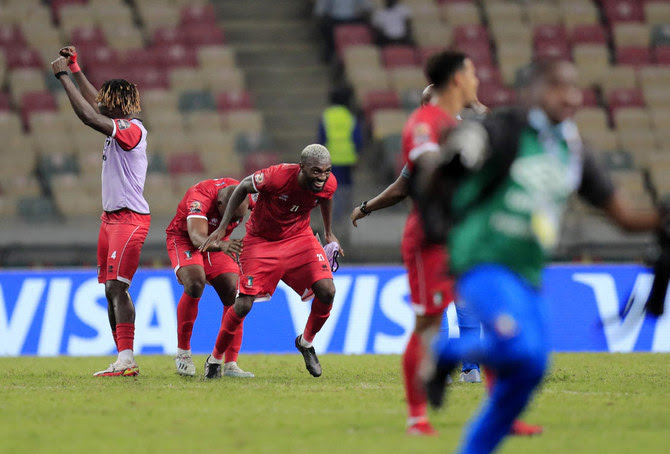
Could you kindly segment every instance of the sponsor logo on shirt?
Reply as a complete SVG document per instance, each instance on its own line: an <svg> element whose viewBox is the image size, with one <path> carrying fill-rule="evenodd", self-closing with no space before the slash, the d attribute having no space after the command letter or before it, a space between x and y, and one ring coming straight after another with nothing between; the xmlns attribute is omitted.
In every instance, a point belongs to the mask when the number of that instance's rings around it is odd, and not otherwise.
<svg viewBox="0 0 670 454"><path fill-rule="evenodd" d="M219 219L217 218L211 218L209 221L209 225L215 226L219 224Z"/></svg>
<svg viewBox="0 0 670 454"><path fill-rule="evenodd" d="M246 276L247 281L246 286L246 287L251 288L253 287L253 276Z"/></svg>
<svg viewBox="0 0 670 454"><path fill-rule="evenodd" d="M189 212L192 213L201 213L201 203L198 201L193 201L190 206Z"/></svg>
<svg viewBox="0 0 670 454"><path fill-rule="evenodd" d="M117 126L118 130L124 130L130 128L131 124L130 121L123 119L119 119L121 120L117 120Z"/></svg>
<svg viewBox="0 0 670 454"><path fill-rule="evenodd" d="M190 260L192 257L192 252L188 250L184 252L185 255L187 260Z"/></svg>
<svg viewBox="0 0 670 454"><path fill-rule="evenodd" d="M264 174L261 172L254 174L254 180L256 184L262 184L264 180Z"/></svg>

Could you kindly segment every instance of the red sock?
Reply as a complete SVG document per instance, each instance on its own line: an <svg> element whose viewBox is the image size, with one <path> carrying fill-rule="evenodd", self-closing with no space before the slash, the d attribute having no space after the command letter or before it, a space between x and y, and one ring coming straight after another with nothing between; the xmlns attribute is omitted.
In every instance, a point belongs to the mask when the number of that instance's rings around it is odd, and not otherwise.
<svg viewBox="0 0 670 454"><path fill-rule="evenodd" d="M484 379L485 384L489 395L490 395L495 384L496 377L494 371L488 367L485 366L484 369L485 374Z"/></svg>
<svg viewBox="0 0 670 454"><path fill-rule="evenodd" d="M116 329L112 330L113 339L116 347L117 348L117 352L120 351L118 347L118 342Z"/></svg>
<svg viewBox="0 0 670 454"><path fill-rule="evenodd" d="M243 334L243 323L240 323L229 346L228 347L225 352L225 362L237 361L239 352L241 347ZM233 307L231 306L224 306L224 314L223 316L225 319L225 314ZM223 317L222 321L223 324Z"/></svg>
<svg viewBox="0 0 670 454"><path fill-rule="evenodd" d="M232 343L240 325L242 324L244 317L239 317L234 310L228 310L223 317L221 326L212 355L216 360L222 360L224 353Z"/></svg>
<svg viewBox="0 0 670 454"><path fill-rule="evenodd" d="M118 351L120 352L128 349L133 350L134 337L134 333L135 327L133 323L118 323L116 326Z"/></svg>
<svg viewBox="0 0 670 454"><path fill-rule="evenodd" d="M414 331L410 338L405 351L402 364L403 368L405 390L408 407L409 417L412 418L425 417L427 413L426 398L418 376L418 369L422 359L423 353L423 346L419 335Z"/></svg>
<svg viewBox="0 0 670 454"><path fill-rule="evenodd" d="M329 316L332 305L328 305L320 301L315 297L311 307L311 311L302 335L304 340L308 342L313 342L315 336L320 330L325 323Z"/></svg>
<svg viewBox="0 0 670 454"><path fill-rule="evenodd" d="M198 313L198 305L200 298L195 298L183 293L179 301L177 309L178 335L178 348L184 350L189 350L193 327L195 321Z"/></svg>

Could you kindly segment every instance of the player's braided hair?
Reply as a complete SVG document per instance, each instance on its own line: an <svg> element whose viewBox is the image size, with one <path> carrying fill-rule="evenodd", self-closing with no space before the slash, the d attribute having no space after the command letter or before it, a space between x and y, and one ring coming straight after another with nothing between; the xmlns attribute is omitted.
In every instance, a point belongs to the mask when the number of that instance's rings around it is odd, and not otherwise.
<svg viewBox="0 0 670 454"><path fill-rule="evenodd" d="M140 96L136 85L124 79L112 79L104 82L96 98L96 102L103 104L108 110L120 109L123 114L128 115L140 112Z"/></svg>

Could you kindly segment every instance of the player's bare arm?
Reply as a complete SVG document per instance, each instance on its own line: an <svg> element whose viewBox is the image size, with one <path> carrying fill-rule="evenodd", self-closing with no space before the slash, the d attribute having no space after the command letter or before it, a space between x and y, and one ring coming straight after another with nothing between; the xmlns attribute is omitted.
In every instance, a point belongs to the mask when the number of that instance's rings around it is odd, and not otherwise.
<svg viewBox="0 0 670 454"><path fill-rule="evenodd" d="M409 194L409 180L402 173L397 179L379 194L373 198L365 202L353 210L350 216L353 225L357 228L357 221L369 215L372 211L377 211L395 205L406 198Z"/></svg>
<svg viewBox="0 0 670 454"><path fill-rule="evenodd" d="M192 217L187 219L187 227L190 240L193 245L198 248L207 240L208 234L208 220L206 219ZM221 251L234 258L233 254L240 254L242 251L242 240L238 239L233 240L213 242L209 247L208 250L212 252Z"/></svg>
<svg viewBox="0 0 670 454"><path fill-rule="evenodd" d="M620 227L629 232L654 230L660 227L661 221L661 217L658 211L650 209L641 210L633 208L629 202L625 198L621 192L616 191L606 203L605 210L609 217Z"/></svg>
<svg viewBox="0 0 670 454"><path fill-rule="evenodd" d="M341 246L339 241L333 233L332 230L332 222L333 200L329 199L320 203L320 208L323 220L325 232L325 238L326 244L334 242L338 243L339 253L340 255L344 256L344 251Z"/></svg>
<svg viewBox="0 0 670 454"><path fill-rule="evenodd" d="M62 84L68 97L74 111L84 124L108 136L112 136L114 129L114 123L112 119L97 112L86 100L76 87L68 75L67 70L67 58L61 57L52 62L52 69L54 74Z"/></svg>
<svg viewBox="0 0 670 454"><path fill-rule="evenodd" d="M88 103L98 112L99 112L98 106L96 100L98 90L93 86L79 67L76 49L74 46L67 46L59 49L59 54L67 59L67 63L77 84L81 93Z"/></svg>
<svg viewBox="0 0 670 454"><path fill-rule="evenodd" d="M230 222L231 222L238 207L242 204L249 194L256 193L252 180L253 176L246 176L235 189L229 199L221 222L217 229L213 232L208 237L199 248L200 251L208 251L213 243L219 242L224 235Z"/></svg>

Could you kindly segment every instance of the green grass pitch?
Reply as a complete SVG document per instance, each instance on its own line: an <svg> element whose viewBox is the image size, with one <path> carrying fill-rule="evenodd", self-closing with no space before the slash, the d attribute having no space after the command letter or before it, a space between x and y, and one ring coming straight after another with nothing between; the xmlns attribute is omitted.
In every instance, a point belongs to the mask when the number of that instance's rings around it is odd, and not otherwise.
<svg viewBox="0 0 670 454"><path fill-rule="evenodd" d="M316 380L308 374L299 355L241 355L240 366L256 373L257 378L209 380L176 376L171 356L139 356L141 375L136 378L93 378L91 372L104 368L113 358L0 358L0 453L155 453L225 452L230 453L399 453L454 452L464 424L476 409L484 391L482 385L456 383L450 389L445 410L430 416L440 435L434 438L414 438L404 435L405 410L399 356L355 356L321 355L324 375ZM508 439L500 453L670 453L670 354L559 354L554 356L552 372L523 418L546 427L542 437ZM205 356L194 358L200 375Z"/></svg>

